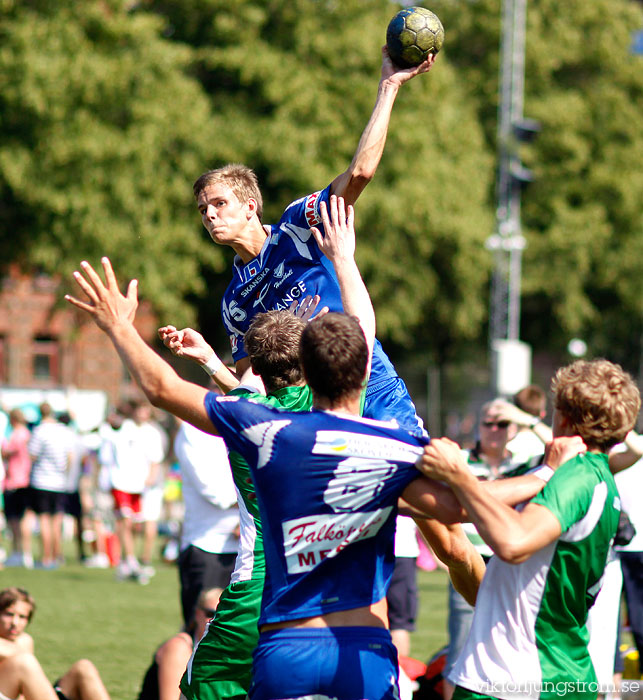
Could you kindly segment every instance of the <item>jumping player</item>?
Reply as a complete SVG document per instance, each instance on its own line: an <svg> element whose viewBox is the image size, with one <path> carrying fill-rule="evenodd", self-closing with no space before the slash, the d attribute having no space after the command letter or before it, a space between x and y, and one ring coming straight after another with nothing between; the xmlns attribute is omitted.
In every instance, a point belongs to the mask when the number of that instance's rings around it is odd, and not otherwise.
<svg viewBox="0 0 643 700"><path fill-rule="evenodd" d="M400 70L393 67L386 48L382 48L382 69L376 102L371 117L362 135L349 168L324 189L289 204L277 225L262 225L263 199L254 172L243 165L230 165L204 173L194 184L194 192L203 224L215 243L232 247L236 254L233 269L233 279L225 293L222 303L222 317L231 341L233 355L239 376L249 365L243 338L254 316L263 310L288 308L291 302L307 295L319 295L323 304L335 312L343 309L340 293L332 267L319 250L309 229L320 224L320 203L329 201L330 194L342 196L349 205L353 204L374 175L382 155L393 105L400 86L415 76L430 70L435 58L432 54L418 67ZM364 415L382 420L395 419L401 426L418 435L425 433L405 386L377 340L374 349L372 369L366 394Z"/></svg>
<svg viewBox="0 0 643 700"><path fill-rule="evenodd" d="M619 521L620 502L606 453L632 429L640 408L640 394L632 378L618 366L606 360L578 361L558 370L552 383L555 409L553 423L554 436L581 436L588 450L561 466L541 492L519 512L506 507L484 491L468 470L457 444L447 439L434 440L424 454L420 467L425 474L449 483L475 523L481 535L497 555L490 560L479 594L470 634L449 678L456 686L454 700L486 697L554 700L566 694L575 698L596 698L600 691L588 651L587 614L600 588L608 552Z"/></svg>
<svg viewBox="0 0 643 700"><path fill-rule="evenodd" d="M196 648L181 685L184 695L189 699L210 700L245 698L250 684L252 653L258 641L257 625L265 575L261 521L247 463L234 452L230 452L230 462L240 498L241 526L240 552L232 583L223 595L216 616ZM291 411L309 411L312 406L312 392L304 382L299 361L298 346L305 323L288 311L271 311L256 315L244 339L253 371L263 380L267 394L265 399L254 398ZM318 244L336 271L345 308L363 321L368 346L372 346L375 331L372 306L354 259L355 240L352 208L349 206L349 219L345 219L343 199L331 196L331 222L322 207L325 237L315 231ZM474 596L485 566L466 539L459 525L447 527L435 521L422 523L422 528L434 550L447 566L454 581L466 593ZM210 362L209 370L220 367L213 375L226 386L226 370L218 360L212 363L213 350L199 334L189 329L178 331L171 326L160 329L162 339L177 355L195 360L203 366ZM238 395L253 396L242 386L231 393Z"/></svg>

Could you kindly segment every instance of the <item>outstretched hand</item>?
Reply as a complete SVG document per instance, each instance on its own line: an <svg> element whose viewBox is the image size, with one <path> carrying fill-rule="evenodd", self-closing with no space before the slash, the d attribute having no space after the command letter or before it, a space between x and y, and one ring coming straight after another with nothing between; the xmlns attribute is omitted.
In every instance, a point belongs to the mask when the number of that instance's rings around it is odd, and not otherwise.
<svg viewBox="0 0 643 700"><path fill-rule="evenodd" d="M164 345L176 356L192 360L202 365L206 363L214 353L213 349L205 340L202 335L195 330L190 328L186 328L179 330L173 326L169 325L158 329L158 334Z"/></svg>
<svg viewBox="0 0 643 700"><path fill-rule="evenodd" d="M401 85L417 75L428 72L435 62L436 55L430 53L425 61L414 67L408 68L400 68L395 65L390 57L387 47L383 45L382 50L382 61L381 80L400 86Z"/></svg>
<svg viewBox="0 0 643 700"><path fill-rule="evenodd" d="M111 328L124 322L129 323L133 322L138 304L137 293L137 280L131 280L128 285L126 295L121 294L117 281L108 257L101 258L106 284L99 275L87 261L81 261L81 267L87 278L77 271L73 273L76 282L90 301L84 302L70 295L65 295L65 300L89 314L97 325L104 331L108 333Z"/></svg>

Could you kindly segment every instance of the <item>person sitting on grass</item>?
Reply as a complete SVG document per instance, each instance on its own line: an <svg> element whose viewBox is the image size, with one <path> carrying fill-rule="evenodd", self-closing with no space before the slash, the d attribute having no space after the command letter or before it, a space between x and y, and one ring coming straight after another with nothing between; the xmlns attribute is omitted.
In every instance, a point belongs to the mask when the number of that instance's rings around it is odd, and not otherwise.
<svg viewBox="0 0 643 700"><path fill-rule="evenodd" d="M179 694L179 684L193 651L193 647L204 635L209 621L213 618L223 589L217 587L204 590L199 595L193 618L191 629L180 631L167 640L156 650L152 663L148 668L144 677L138 700L176 700Z"/></svg>
<svg viewBox="0 0 643 700"><path fill-rule="evenodd" d="M111 700L96 668L91 661L84 659L75 662L65 674L52 686L35 656L33 639L25 630L32 618L36 608L34 599L27 591L14 587L0 591L0 700L13 700L20 697L26 700Z"/></svg>

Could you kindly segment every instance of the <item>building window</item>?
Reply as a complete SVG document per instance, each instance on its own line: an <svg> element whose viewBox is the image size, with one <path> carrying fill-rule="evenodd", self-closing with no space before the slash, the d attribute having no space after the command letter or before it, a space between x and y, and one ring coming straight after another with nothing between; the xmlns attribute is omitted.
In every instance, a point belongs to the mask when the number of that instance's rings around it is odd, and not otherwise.
<svg viewBox="0 0 643 700"><path fill-rule="evenodd" d="M47 336L39 336L34 339L33 346L32 360L33 378L36 381L55 383L59 383L59 350L58 341L54 338Z"/></svg>

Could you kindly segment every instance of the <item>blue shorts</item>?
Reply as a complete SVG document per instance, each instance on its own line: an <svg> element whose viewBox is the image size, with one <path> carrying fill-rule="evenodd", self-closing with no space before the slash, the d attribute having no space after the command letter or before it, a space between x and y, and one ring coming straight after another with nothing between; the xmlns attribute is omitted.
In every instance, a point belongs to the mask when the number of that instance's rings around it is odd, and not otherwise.
<svg viewBox="0 0 643 700"><path fill-rule="evenodd" d="M398 377L391 377L368 385L366 389L366 397L363 414L367 418L384 421L396 420L399 426L413 435L419 437L427 436L422 419L417 415L415 406L402 379Z"/></svg>
<svg viewBox="0 0 643 700"><path fill-rule="evenodd" d="M399 700L397 653L388 630L370 627L336 627L328 628L274 630L261 634L253 656L253 680L248 694L251 700L294 700L308 697L348 700Z"/></svg>

